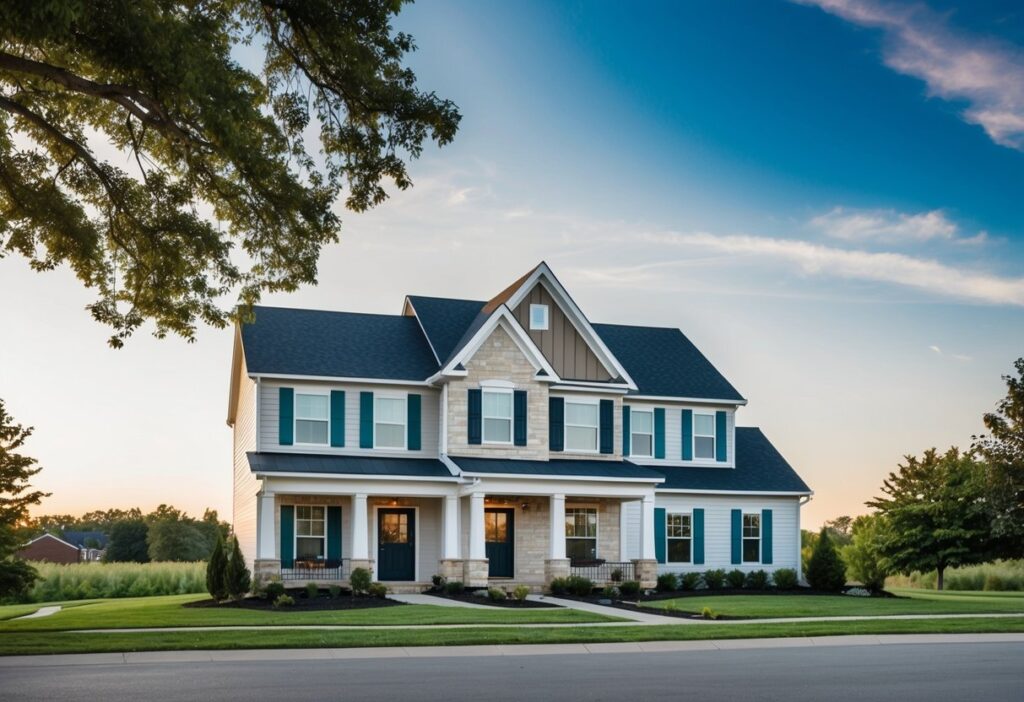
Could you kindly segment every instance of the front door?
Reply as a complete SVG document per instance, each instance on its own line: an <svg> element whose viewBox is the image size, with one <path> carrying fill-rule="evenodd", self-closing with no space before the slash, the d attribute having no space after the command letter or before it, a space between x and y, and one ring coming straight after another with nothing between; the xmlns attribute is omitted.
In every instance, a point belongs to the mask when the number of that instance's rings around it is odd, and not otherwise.
<svg viewBox="0 0 1024 702"><path fill-rule="evenodd" d="M489 560L489 577L496 578L514 578L514 510L502 508L485 509L485 527L486 555Z"/></svg>
<svg viewBox="0 0 1024 702"><path fill-rule="evenodd" d="M382 581L411 581L415 579L415 510L410 508L380 508L378 512L378 579Z"/></svg>

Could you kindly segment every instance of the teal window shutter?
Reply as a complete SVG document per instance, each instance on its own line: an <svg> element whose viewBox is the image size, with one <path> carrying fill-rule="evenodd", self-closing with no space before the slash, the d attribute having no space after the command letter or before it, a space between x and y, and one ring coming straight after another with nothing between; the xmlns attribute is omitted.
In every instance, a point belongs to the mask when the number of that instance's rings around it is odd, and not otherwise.
<svg viewBox="0 0 1024 702"><path fill-rule="evenodd" d="M279 388L279 445L293 445L294 423L294 389L286 386Z"/></svg>
<svg viewBox="0 0 1024 702"><path fill-rule="evenodd" d="M704 564L705 560L704 545L704 509L700 508L693 508L693 516L692 533L693 547L692 552L693 560L693 564L698 565Z"/></svg>
<svg viewBox="0 0 1024 702"><path fill-rule="evenodd" d="M742 510L734 508L731 512L731 564L742 564Z"/></svg>
<svg viewBox="0 0 1024 702"><path fill-rule="evenodd" d="M772 554L773 550L772 537L773 530L772 525L772 509L762 509L761 530L761 549L762 547L761 562L764 564L773 564Z"/></svg>
<svg viewBox="0 0 1024 702"><path fill-rule="evenodd" d="M514 393L514 445L519 446L527 446L527 391L517 390Z"/></svg>
<svg viewBox="0 0 1024 702"><path fill-rule="evenodd" d="M603 454L612 454L614 451L614 400L602 399L599 405L599 416L600 452Z"/></svg>
<svg viewBox="0 0 1024 702"><path fill-rule="evenodd" d="M340 561L342 557L342 510L341 506L327 506L327 559L331 561Z"/></svg>
<svg viewBox="0 0 1024 702"><path fill-rule="evenodd" d="M421 394L409 394L407 398L407 449L411 451L417 451L421 449Z"/></svg>
<svg viewBox="0 0 1024 702"><path fill-rule="evenodd" d="M631 452L631 434L630 411L630 407L624 405L622 409L622 430L623 434L622 441L623 447L622 451L624 457L628 457Z"/></svg>
<svg viewBox="0 0 1024 702"><path fill-rule="evenodd" d="M280 542L281 568L292 568L294 564L294 537L295 533L294 526L294 506L289 505L280 507Z"/></svg>
<svg viewBox="0 0 1024 702"><path fill-rule="evenodd" d="M479 389L470 389L468 392L468 415L467 420L468 436L468 444L475 445L482 443L482 391Z"/></svg>
<svg viewBox="0 0 1024 702"><path fill-rule="evenodd" d="M331 428L330 442L332 447L345 447L345 391L340 391L332 390L330 394L330 424Z"/></svg>
<svg viewBox="0 0 1024 702"><path fill-rule="evenodd" d="M665 459L665 408L654 408L654 457L660 459Z"/></svg>
<svg viewBox="0 0 1024 702"><path fill-rule="evenodd" d="M693 460L693 411L690 409L683 409L681 418L682 422L682 452L681 456L682 460Z"/></svg>
<svg viewBox="0 0 1024 702"><path fill-rule="evenodd" d="M559 397L551 397L549 400L549 447L550 451L560 452L564 450L564 399Z"/></svg>
<svg viewBox="0 0 1024 702"><path fill-rule="evenodd" d="M658 563L666 563L666 548L667 544L666 535L666 508L654 508L654 527L655 555Z"/></svg>
<svg viewBox="0 0 1024 702"><path fill-rule="evenodd" d="M360 448L373 448L374 424L374 396L373 392L367 391L360 392Z"/></svg>
<svg viewBox="0 0 1024 702"><path fill-rule="evenodd" d="M716 461L724 463L727 459L727 424L725 411L716 411L716 437L715 441L716 453Z"/></svg>

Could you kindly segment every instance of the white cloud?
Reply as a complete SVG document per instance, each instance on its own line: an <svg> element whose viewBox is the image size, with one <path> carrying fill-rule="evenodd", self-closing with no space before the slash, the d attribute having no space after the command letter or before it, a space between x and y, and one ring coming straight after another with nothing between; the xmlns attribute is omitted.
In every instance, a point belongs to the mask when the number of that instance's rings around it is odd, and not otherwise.
<svg viewBox="0 0 1024 702"><path fill-rule="evenodd" d="M964 362L968 362L972 360L972 357L968 355L955 353L946 353L939 347L935 345L930 345L928 348L937 355L940 356L947 357L956 361Z"/></svg>
<svg viewBox="0 0 1024 702"><path fill-rule="evenodd" d="M1024 51L1016 47L964 34L951 28L944 18L923 4L900 5L872 0L791 0L796 3L815 6L855 24L883 30L886 38L883 60L892 70L924 80L931 95L948 100L966 101L968 105L962 115L965 121L981 126L995 143L1024 151Z"/></svg>
<svg viewBox="0 0 1024 702"><path fill-rule="evenodd" d="M940 210L911 214L901 213L891 210L851 210L841 207L837 207L826 213L815 217L810 222L811 226L833 238L854 242L877 241L890 243L913 242L923 242L935 239L951 240L958 234L958 226Z"/></svg>

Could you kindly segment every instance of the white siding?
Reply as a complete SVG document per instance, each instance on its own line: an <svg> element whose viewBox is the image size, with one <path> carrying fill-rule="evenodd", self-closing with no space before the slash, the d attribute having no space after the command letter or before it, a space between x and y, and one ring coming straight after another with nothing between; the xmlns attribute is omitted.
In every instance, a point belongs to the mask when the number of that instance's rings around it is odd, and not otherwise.
<svg viewBox="0 0 1024 702"><path fill-rule="evenodd" d="M735 421L736 411L734 407L722 406L718 407L679 405L668 405L630 401L626 398L626 405L634 409L648 410L657 407L665 408L665 459L627 457L631 461L641 465L662 466L706 466L718 468L735 466ZM713 460L700 460L682 461L682 409L690 409L696 412L715 412L721 410L726 412L726 462L720 462Z"/></svg>
<svg viewBox="0 0 1024 702"><path fill-rule="evenodd" d="M692 494L674 494L656 493L656 507L672 511L690 512L694 508L703 508L705 512L705 563L700 565L672 563L659 564L659 572L707 571L711 569L774 570L782 568L798 569L799 522L798 517L799 501L796 497L719 496ZM753 564L735 565L731 563L731 509L760 513L764 509L771 509L773 522L772 539L773 563L769 565ZM626 503L627 514L626 553L631 560L640 556L640 502Z"/></svg>
<svg viewBox="0 0 1024 702"><path fill-rule="evenodd" d="M327 382L304 381L292 383L264 380L261 385L260 451L267 452L321 453L343 455L367 455L421 457L438 457L440 392L434 388L411 386L355 384L335 384ZM304 388L321 391L338 390L345 391L345 447L315 446L282 446L279 442L279 387L292 387L299 393ZM400 393L415 393L421 395L421 451L366 449L359 448L360 395L362 391L393 394Z"/></svg>
<svg viewBox="0 0 1024 702"><path fill-rule="evenodd" d="M257 493L260 488L259 482L250 471L246 453L256 449L256 383L247 377L244 357L243 357L238 382L238 402L233 432L233 503L232 522L234 533L238 539L242 552L251 569L256 555L257 541Z"/></svg>

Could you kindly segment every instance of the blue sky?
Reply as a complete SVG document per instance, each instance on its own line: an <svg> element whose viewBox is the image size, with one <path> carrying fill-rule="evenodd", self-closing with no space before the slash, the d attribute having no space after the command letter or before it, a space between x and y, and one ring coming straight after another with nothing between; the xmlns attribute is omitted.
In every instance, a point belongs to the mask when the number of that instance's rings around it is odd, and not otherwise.
<svg viewBox="0 0 1024 702"><path fill-rule="evenodd" d="M404 10L396 26L415 35L420 50L410 59L422 86L456 101L465 116L454 145L428 150L410 169L416 186L366 214L343 213L342 242L323 251L319 286L265 300L280 305L398 313L404 293L487 298L544 258L594 321L680 326L750 401L739 423L761 426L817 492L804 517L809 526L842 513L858 513L902 455L934 446L965 445L1004 390L1000 377L1024 351L1024 10L1015 2L833 0L630 3L425 0ZM205 329L195 345L140 336L118 353L103 346L106 335L81 309L91 298L66 271L38 275L11 257L0 261L0 297L26 301L11 313L11 327L31 330L18 345L0 345L0 383L11 412L38 428L31 447L46 467L38 482L55 494L42 509L53 512L168 501L195 512L210 505L230 514L230 431L224 425L231 334ZM76 348L75 368L65 366L68 343Z"/></svg>

